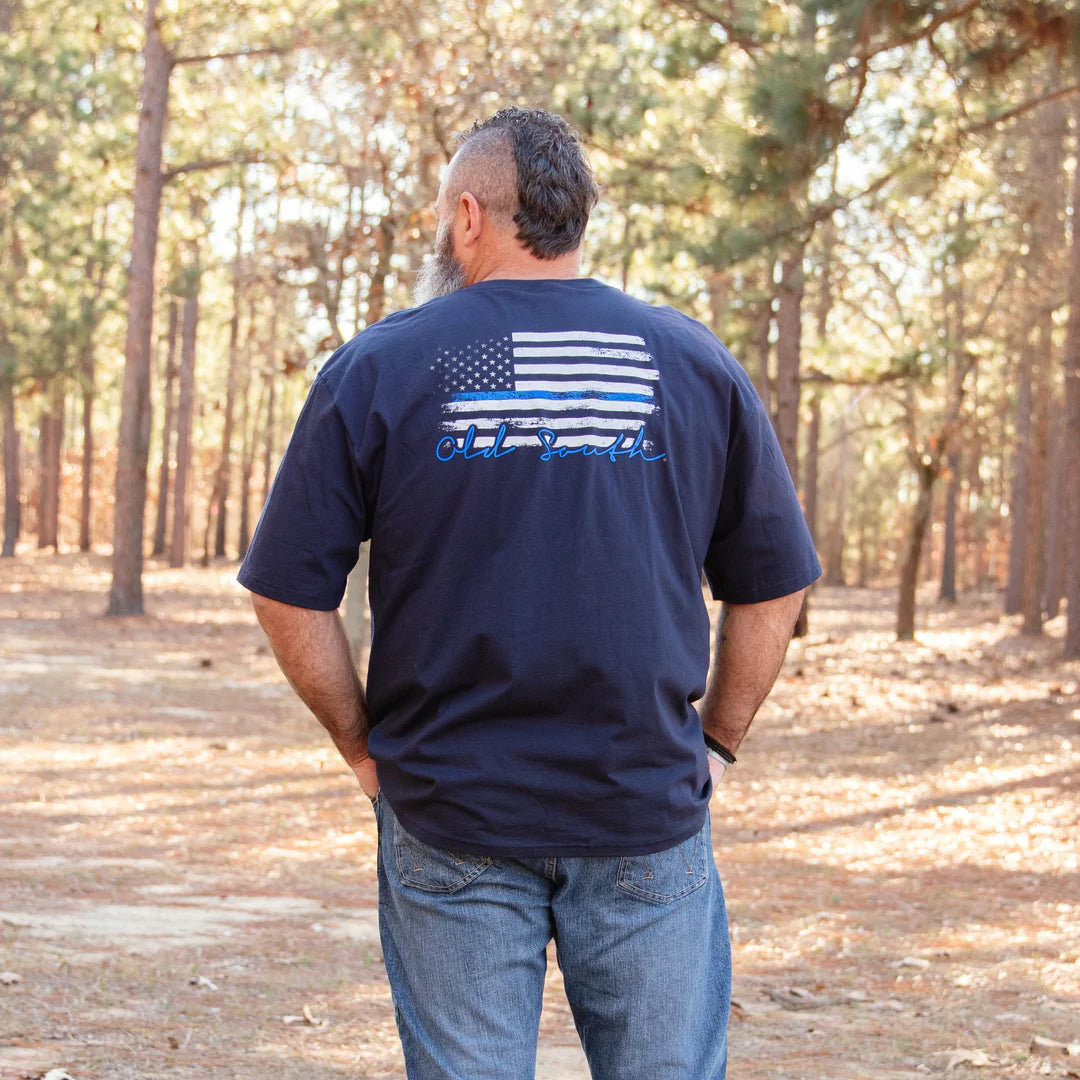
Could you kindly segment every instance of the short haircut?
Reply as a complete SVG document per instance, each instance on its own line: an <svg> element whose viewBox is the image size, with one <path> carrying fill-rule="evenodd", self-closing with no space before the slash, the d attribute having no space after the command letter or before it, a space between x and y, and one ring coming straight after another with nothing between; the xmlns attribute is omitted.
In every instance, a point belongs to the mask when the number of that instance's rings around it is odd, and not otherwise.
<svg viewBox="0 0 1080 1080"><path fill-rule="evenodd" d="M542 109L506 107L462 135L456 159L454 188L459 192L470 189L498 227L518 226L515 236L533 256L550 260L580 247L590 213L600 194L579 136L563 118Z"/></svg>

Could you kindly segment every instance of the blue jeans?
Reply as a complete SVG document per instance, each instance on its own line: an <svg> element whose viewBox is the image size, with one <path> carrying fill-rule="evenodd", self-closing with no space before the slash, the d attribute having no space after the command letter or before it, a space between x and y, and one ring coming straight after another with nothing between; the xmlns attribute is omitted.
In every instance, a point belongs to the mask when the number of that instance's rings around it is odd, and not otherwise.
<svg viewBox="0 0 1080 1080"><path fill-rule="evenodd" d="M723 895L711 848L708 818L696 836L664 852L643 857L492 858L455 853L425 844L404 830L383 796L374 800L379 828L379 919L383 951L409 1080L533 1080L548 942L554 938L567 996L594 1080L724 1080L730 989L730 947Z"/></svg>

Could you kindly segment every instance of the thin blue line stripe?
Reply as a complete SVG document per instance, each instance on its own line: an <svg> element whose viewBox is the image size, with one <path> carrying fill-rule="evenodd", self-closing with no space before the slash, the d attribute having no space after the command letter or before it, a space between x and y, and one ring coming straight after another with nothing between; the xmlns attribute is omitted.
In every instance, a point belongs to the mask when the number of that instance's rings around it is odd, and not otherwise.
<svg viewBox="0 0 1080 1080"><path fill-rule="evenodd" d="M548 400L582 400L593 399L617 401L654 402L653 398L645 395L625 393L595 392L581 391L569 392L508 391L504 392L469 392L452 394L451 401L497 400L514 400L518 401L533 400L539 401Z"/></svg>

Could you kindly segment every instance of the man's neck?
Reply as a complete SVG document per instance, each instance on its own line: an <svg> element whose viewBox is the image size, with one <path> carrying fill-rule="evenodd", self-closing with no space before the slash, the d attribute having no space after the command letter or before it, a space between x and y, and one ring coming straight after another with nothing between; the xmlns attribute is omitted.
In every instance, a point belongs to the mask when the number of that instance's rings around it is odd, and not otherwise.
<svg viewBox="0 0 1080 1080"><path fill-rule="evenodd" d="M581 269L581 248L552 259L539 259L521 251L491 261L489 265L479 267L477 273L469 278L468 285L490 280L545 280L556 279L567 280L579 277Z"/></svg>

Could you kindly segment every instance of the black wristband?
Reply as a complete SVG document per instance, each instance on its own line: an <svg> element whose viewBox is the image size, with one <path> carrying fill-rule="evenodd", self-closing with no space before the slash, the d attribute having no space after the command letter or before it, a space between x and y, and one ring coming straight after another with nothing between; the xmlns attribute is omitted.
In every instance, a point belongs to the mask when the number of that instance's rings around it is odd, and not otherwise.
<svg viewBox="0 0 1080 1080"><path fill-rule="evenodd" d="M721 756L727 764L735 764L737 760L734 754L719 742L703 731L703 735L706 746Z"/></svg>

